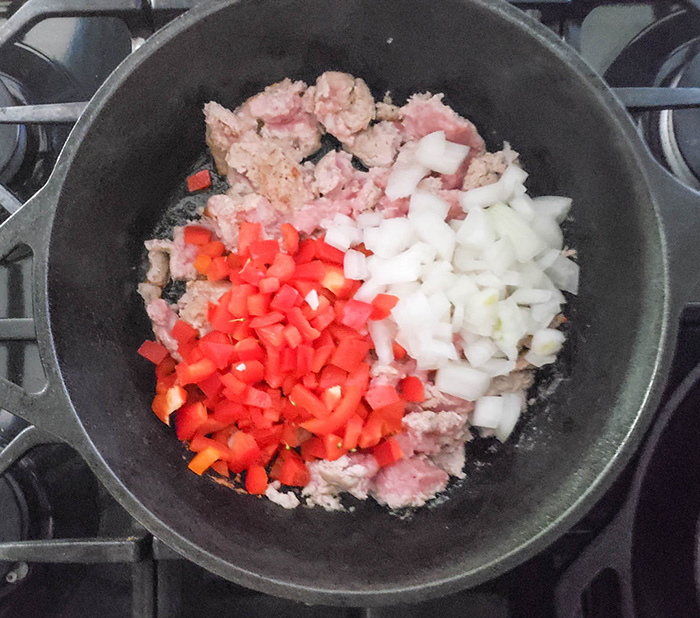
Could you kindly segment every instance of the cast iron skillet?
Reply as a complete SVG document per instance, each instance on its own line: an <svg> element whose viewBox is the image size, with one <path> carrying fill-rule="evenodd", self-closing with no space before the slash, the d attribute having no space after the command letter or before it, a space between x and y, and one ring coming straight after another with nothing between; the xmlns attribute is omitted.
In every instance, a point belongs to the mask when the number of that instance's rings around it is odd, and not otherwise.
<svg viewBox="0 0 700 618"><path fill-rule="evenodd" d="M0 228L0 255L22 242L34 251L34 313L48 387L32 395L5 381L0 387L0 404L73 445L122 504L154 534L188 558L226 578L269 593L317 603L374 605L428 598L483 582L534 555L574 522L608 486L639 443L659 400L674 345L679 315L695 279L700 198L676 184L650 158L619 101L579 57L546 30L506 4L489 0L313 0L223 0L195 8L160 32L123 63L97 93L72 134L46 187ZM549 405L533 414L516 440L485 466L468 468L468 481L446 501L403 520L368 502L349 514L299 508L290 513L266 501L240 494L186 472L183 448L149 410L153 387L152 369L134 353L150 329L136 288L143 244L165 207L166 198L204 148L201 105L210 98L232 107L266 85L288 76L310 82L327 69L344 70L366 79L377 97L390 89L396 101L415 91L444 92L451 106L477 123L493 147L507 138L520 153L531 176L533 192L570 195L575 201L567 242L579 250L582 275L580 296L569 305L568 376L551 397Z"/></svg>

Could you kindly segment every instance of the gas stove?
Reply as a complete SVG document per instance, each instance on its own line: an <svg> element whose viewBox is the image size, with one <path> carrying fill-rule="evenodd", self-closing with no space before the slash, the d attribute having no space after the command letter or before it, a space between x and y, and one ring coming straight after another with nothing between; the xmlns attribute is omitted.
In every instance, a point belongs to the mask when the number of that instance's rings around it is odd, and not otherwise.
<svg viewBox="0 0 700 618"><path fill-rule="evenodd" d="M429 602L383 608L335 608L306 605L264 595L227 582L186 561L148 533L114 501L75 452L0 409L0 618L184 617L214 614L222 616L356 617L565 618L690 618L700 615L700 536L700 414L700 311L685 312L673 369L657 418L635 459L591 512L550 548L516 569L478 588ZM118 63L160 27L195 4L195 0L0 0L0 203L0 222L44 185L71 127L87 101ZM597 0L520 0L517 5L571 43L618 92L657 159L687 185L700 189L700 2L613 2ZM20 246L0 264L0 375L35 393L45 382L33 336L30 287L31 254Z"/></svg>

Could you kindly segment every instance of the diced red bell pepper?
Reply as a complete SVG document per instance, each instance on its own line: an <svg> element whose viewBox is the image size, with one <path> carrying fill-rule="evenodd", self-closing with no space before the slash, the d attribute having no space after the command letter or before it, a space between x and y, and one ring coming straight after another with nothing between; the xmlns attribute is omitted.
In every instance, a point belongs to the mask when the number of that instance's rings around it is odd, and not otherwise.
<svg viewBox="0 0 700 618"><path fill-rule="evenodd" d="M192 264L199 274L206 275L207 272L211 264L212 258L202 254L198 254Z"/></svg>
<svg viewBox="0 0 700 618"><path fill-rule="evenodd" d="M280 282L279 278L269 275L269 269L267 275L267 276L260 281L258 285L260 292L264 294L272 294L276 292L280 289Z"/></svg>
<svg viewBox="0 0 700 618"><path fill-rule="evenodd" d="M302 382L304 386L310 390L316 390L318 387L318 379L314 373L306 373L302 378Z"/></svg>
<svg viewBox="0 0 700 618"><path fill-rule="evenodd" d="M189 445L190 451L199 452L210 447L215 448L219 454L219 458L228 460L231 454L227 446L213 439L206 437L201 429L194 433L195 434L191 440Z"/></svg>
<svg viewBox="0 0 700 618"><path fill-rule="evenodd" d="M206 272L207 279L211 281L220 281L229 277L230 271L225 257L220 256L212 259L212 260Z"/></svg>
<svg viewBox="0 0 700 618"><path fill-rule="evenodd" d="M232 367L231 374L236 378L245 384L253 384L263 379L265 371L263 364L259 361L251 360L249 361L242 361Z"/></svg>
<svg viewBox="0 0 700 618"><path fill-rule="evenodd" d="M238 397L242 400L242 398L248 386L232 373L227 373L220 376L221 381L228 390L233 394Z"/></svg>
<svg viewBox="0 0 700 618"><path fill-rule="evenodd" d="M302 301L301 295L299 293L296 289L289 285L285 284L280 289L274 296L270 304L270 308L274 310L285 312L289 311Z"/></svg>
<svg viewBox="0 0 700 618"><path fill-rule="evenodd" d="M395 438L391 437L374 447L372 453L379 466L383 467L397 461L403 457L403 451Z"/></svg>
<svg viewBox="0 0 700 618"><path fill-rule="evenodd" d="M190 193L205 189L211 186L211 178L209 170L203 169L191 175L187 178L187 186Z"/></svg>
<svg viewBox="0 0 700 618"><path fill-rule="evenodd" d="M392 348L394 359L399 360L405 357L407 353L405 349L395 341L392 344Z"/></svg>
<svg viewBox="0 0 700 618"><path fill-rule="evenodd" d="M342 398L342 388L338 385L333 386L323 390L320 398L324 405L328 411L333 411L338 404Z"/></svg>
<svg viewBox="0 0 700 618"><path fill-rule="evenodd" d="M174 373L177 362L172 357L168 355L157 365L155 371L157 379L161 379L169 375Z"/></svg>
<svg viewBox="0 0 700 618"><path fill-rule="evenodd" d="M213 418L222 422L233 423L246 417L247 411L245 407L240 403L228 400L223 400L214 407Z"/></svg>
<svg viewBox="0 0 700 618"><path fill-rule="evenodd" d="M283 463L280 471L279 480L283 485L303 487L307 485L310 479L310 472L302 460L297 455L289 455Z"/></svg>
<svg viewBox="0 0 700 618"><path fill-rule="evenodd" d="M353 299L350 299L345 303L340 316L341 323L358 331L365 326L373 311L373 306L367 303Z"/></svg>
<svg viewBox="0 0 700 618"><path fill-rule="evenodd" d="M257 461L261 454L260 449L253 436L242 431L234 432L229 440L229 447L231 454L229 462L229 467L233 472L238 473L246 469Z"/></svg>
<svg viewBox="0 0 700 618"><path fill-rule="evenodd" d="M297 355L295 350L288 347L286 347L281 350L280 355L280 371L286 374L294 371L296 367L297 361Z"/></svg>
<svg viewBox="0 0 700 618"><path fill-rule="evenodd" d="M233 253L229 253L227 257L227 262L229 269L235 273L239 271L243 264L242 260L238 254Z"/></svg>
<svg viewBox="0 0 700 618"><path fill-rule="evenodd" d="M211 241L212 231L203 227L195 225L189 225L184 228L184 243L202 246Z"/></svg>
<svg viewBox="0 0 700 618"><path fill-rule="evenodd" d="M344 389L343 398L334 411L324 418L317 418L301 423L301 426L308 431L316 435L324 435L330 433L334 433L342 428L353 415L361 399L361 393L359 389L353 385Z"/></svg>
<svg viewBox="0 0 700 618"><path fill-rule="evenodd" d="M206 396L208 398L212 399L218 396L221 391L224 387L223 383L221 381L221 377L219 373L214 373L208 378L199 382L198 385L201 390Z"/></svg>
<svg viewBox="0 0 700 618"><path fill-rule="evenodd" d="M256 388L250 387L246 392L244 402L247 405L259 408L269 408L272 404L272 402L269 394ZM250 361L254 363L258 361Z"/></svg>
<svg viewBox="0 0 700 618"><path fill-rule="evenodd" d="M347 422L343 440L343 447L347 452L357 447L358 440L362 430L363 424L363 419L358 414L354 414Z"/></svg>
<svg viewBox="0 0 700 618"><path fill-rule="evenodd" d="M325 345L317 347L314 351L310 370L314 373L319 373L326 364L335 349L335 345Z"/></svg>
<svg viewBox="0 0 700 618"><path fill-rule="evenodd" d="M220 458L218 450L212 447L208 447L198 453L188 464L188 468L195 473L200 476L213 464Z"/></svg>
<svg viewBox="0 0 700 618"><path fill-rule="evenodd" d="M370 319L375 320L379 320L387 318L390 314L392 309L395 307L399 300L396 296L385 294L377 294L371 302L373 309Z"/></svg>
<svg viewBox="0 0 700 618"><path fill-rule="evenodd" d="M301 384L297 383L292 390L288 398L296 405L306 410L316 418L323 418L329 415L329 411L319 398Z"/></svg>
<svg viewBox="0 0 700 618"><path fill-rule="evenodd" d="M323 451L323 459L330 461L333 461L338 459L347 453L347 451L343 446L343 440L340 436L331 433L322 437Z"/></svg>
<svg viewBox="0 0 700 618"><path fill-rule="evenodd" d="M319 379L319 388L324 390L335 386L344 386L347 380L348 374L345 370L333 365L326 365L322 370Z"/></svg>
<svg viewBox="0 0 700 618"><path fill-rule="evenodd" d="M196 432L208 419L207 409L202 402L197 402L185 405L177 411L175 419L176 433L179 440L184 441L191 440Z"/></svg>
<svg viewBox="0 0 700 618"><path fill-rule="evenodd" d="M241 258L246 258L250 257L250 245L260 239L262 232L262 227L260 223L256 223L245 221L243 221L239 227L238 254Z"/></svg>
<svg viewBox="0 0 700 618"><path fill-rule="evenodd" d="M255 495L263 495L267 489L268 483L267 473L264 467L260 465L253 465L247 470L246 475L245 486L248 493Z"/></svg>
<svg viewBox="0 0 700 618"><path fill-rule="evenodd" d="M330 325L334 321L335 317L335 312L332 306L328 306L326 309L311 320L311 324L316 330L322 331Z"/></svg>
<svg viewBox="0 0 700 618"><path fill-rule="evenodd" d="M294 276L296 264L293 258L289 255L282 253L277 253L274 258L272 265L268 268L267 273L268 277L275 277L281 282L289 281Z"/></svg>
<svg viewBox="0 0 700 618"><path fill-rule="evenodd" d="M252 284L245 283L232 288L228 297L228 302L220 301L220 304L226 306L229 312L236 318L245 318L249 316L248 303L248 298L255 293L255 288Z"/></svg>
<svg viewBox="0 0 700 618"><path fill-rule="evenodd" d="M402 427L402 419L405 413L405 402L401 400L397 401L377 409L371 413L381 418L382 423L381 430L383 436L401 431Z"/></svg>
<svg viewBox="0 0 700 618"><path fill-rule="evenodd" d="M365 399L372 409L377 409L394 403L400 399L395 387L391 385L380 385L378 386L374 386L367 391L365 395Z"/></svg>
<svg viewBox="0 0 700 618"><path fill-rule="evenodd" d="M225 478L229 478L229 471L228 466L226 462L221 460L219 460L210 465L212 470L213 470Z"/></svg>
<svg viewBox="0 0 700 618"><path fill-rule="evenodd" d="M265 273L256 266L253 261L248 259L238 273L238 277L242 280L250 284L257 286L265 276Z"/></svg>
<svg viewBox="0 0 700 618"><path fill-rule="evenodd" d="M210 341L199 341L199 347L205 357L213 361L218 369L223 369L229 365L235 357L235 346L229 343L217 343Z"/></svg>
<svg viewBox="0 0 700 618"><path fill-rule="evenodd" d="M152 410L164 424L169 424L169 416L183 405L184 405L187 399L187 392L180 386L172 386L163 393L160 393L155 396L152 403Z"/></svg>
<svg viewBox="0 0 700 618"><path fill-rule="evenodd" d="M294 258L297 265L298 264L302 264L311 261L315 256L316 248L315 250L316 240L309 238L302 240L299 244L299 248Z"/></svg>
<svg viewBox="0 0 700 618"><path fill-rule="evenodd" d="M189 384L197 383L206 379L216 372L217 368L213 361L207 358L203 358L195 363L189 363L183 362L177 365L176 370L179 383L183 386Z"/></svg>
<svg viewBox="0 0 700 618"><path fill-rule="evenodd" d="M280 251L279 244L277 240L259 240L250 244L250 255L252 259L261 261L266 264L272 264L275 257Z"/></svg>
<svg viewBox="0 0 700 618"><path fill-rule="evenodd" d="M213 240L200 247L198 253L211 257L212 259L223 255L225 251L225 246L221 241Z"/></svg>
<svg viewBox="0 0 700 618"><path fill-rule="evenodd" d="M168 389L176 385L177 376L174 373L167 376L158 379L156 385L156 393L159 394L165 393Z"/></svg>
<svg viewBox="0 0 700 618"><path fill-rule="evenodd" d="M344 260L344 252L330 245L325 242L325 237L316 240L316 254L319 259L325 262L333 262L337 264L343 264Z"/></svg>
<svg viewBox="0 0 700 618"><path fill-rule="evenodd" d="M237 322L243 318L235 318L228 310L223 302L217 305L210 320L212 327L216 330L225 333L233 333L237 326Z"/></svg>
<svg viewBox="0 0 700 618"><path fill-rule="evenodd" d="M408 401L412 402L421 403L425 401L425 391L423 382L415 376L409 376L400 381L400 387L403 398Z"/></svg>
<svg viewBox="0 0 700 618"><path fill-rule="evenodd" d="M232 326L230 334L233 338L237 342L250 337L254 334L252 328L250 327L249 320L242 319L232 320Z"/></svg>
<svg viewBox="0 0 700 618"><path fill-rule="evenodd" d="M297 252L299 245L299 233L290 223L284 223L280 226L281 230L283 243L288 254L293 255Z"/></svg>
<svg viewBox="0 0 700 618"><path fill-rule="evenodd" d="M302 343L303 339L299 331L295 326L291 325L287 325L284 329L283 334L284 337L291 349L295 349Z"/></svg>
<svg viewBox="0 0 700 618"><path fill-rule="evenodd" d="M254 294L248 297L247 302L249 314L253 316L264 316L268 311L270 300L270 296L267 294L257 293L259 294Z"/></svg>
<svg viewBox="0 0 700 618"><path fill-rule="evenodd" d="M378 444L382 437L382 426L383 422L382 417L373 412L370 413L365 421L362 431L358 440L358 448L369 448Z"/></svg>
<svg viewBox="0 0 700 618"><path fill-rule="evenodd" d="M363 362L372 346L369 341L351 338L341 339L331 358L331 364L339 367L351 373L360 367L361 363Z"/></svg>
<svg viewBox="0 0 700 618"><path fill-rule="evenodd" d="M299 279L304 280L320 282L324 277L327 270L327 266L319 260L313 260L309 262L297 265L293 273L295 281Z"/></svg>
<svg viewBox="0 0 700 618"><path fill-rule="evenodd" d="M302 377L306 375L311 371L311 367L314 355L314 351L310 344L300 344L297 349L297 361L296 374L298 377Z"/></svg>
<svg viewBox="0 0 700 618"><path fill-rule="evenodd" d="M323 278L321 280L321 285L334 294L337 298L344 299L350 298L355 288L355 281L345 278L342 267L333 265L327 265Z"/></svg>
<svg viewBox="0 0 700 618"><path fill-rule="evenodd" d="M264 315L254 318L250 323L251 328L255 329L267 326L281 322L285 318L284 314L278 311L273 311Z"/></svg>
<svg viewBox="0 0 700 618"><path fill-rule="evenodd" d="M296 327L304 340L305 341L312 341L320 337L320 331L312 327L311 325L305 317L299 307L293 307L287 311L287 319L290 324Z"/></svg>
<svg viewBox="0 0 700 618"><path fill-rule="evenodd" d="M234 347L235 352L239 360L244 361L255 360L262 361L265 356L263 349L254 337L249 337L237 342Z"/></svg>
<svg viewBox="0 0 700 618"><path fill-rule="evenodd" d="M279 388L282 384L284 378L281 374L280 366L281 362L279 350L273 346L269 346L266 348L265 369L265 380L271 388Z"/></svg>
<svg viewBox="0 0 700 618"><path fill-rule="evenodd" d="M158 366L169 354L168 350L160 343L155 341L147 340L138 348L138 353L144 358Z"/></svg>
<svg viewBox="0 0 700 618"><path fill-rule="evenodd" d="M179 318L171 330L171 335L180 343L186 343L196 338L198 334L197 330L187 322Z"/></svg>
<svg viewBox="0 0 700 618"><path fill-rule="evenodd" d="M278 348L284 344L283 332L284 328L281 324L277 323L265 327L257 328L256 332L263 345Z"/></svg>

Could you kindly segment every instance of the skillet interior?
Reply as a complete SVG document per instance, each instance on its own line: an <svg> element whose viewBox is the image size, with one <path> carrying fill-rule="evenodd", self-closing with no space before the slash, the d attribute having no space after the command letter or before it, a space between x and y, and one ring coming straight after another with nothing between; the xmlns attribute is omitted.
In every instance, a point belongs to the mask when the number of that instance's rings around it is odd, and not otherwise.
<svg viewBox="0 0 700 618"><path fill-rule="evenodd" d="M527 555L512 556L576 504L615 457L641 414L664 339L664 281L660 226L631 145L595 86L518 23L515 11L503 9L506 19L489 2L397 0L391 3L368 0L267 0L233 3L196 21L175 37L161 36L159 46L113 91L97 95L103 106L80 141L71 140L71 162L61 191L52 234L48 283L50 316L60 369L73 403L89 437L110 471L102 474L111 489L157 534L197 561L227 577L264 590L312 601L372 603L423 597L480 581ZM213 99L232 107L268 84L288 76L310 82L325 69L343 70L365 78L377 97L390 89L397 102L416 91L445 92L449 104L475 122L494 148L506 137L521 154L534 192L564 194L576 198L567 241L579 250L582 270L581 295L569 305L570 344L562 369L567 376L545 406L537 409L517 439L484 466L468 465L468 481L446 502L402 520L370 503L346 514L300 509L291 512L198 478L186 471L183 448L149 410L153 387L152 371L134 352L150 330L136 287L143 246L166 207L166 199L204 148L202 102Z"/></svg>

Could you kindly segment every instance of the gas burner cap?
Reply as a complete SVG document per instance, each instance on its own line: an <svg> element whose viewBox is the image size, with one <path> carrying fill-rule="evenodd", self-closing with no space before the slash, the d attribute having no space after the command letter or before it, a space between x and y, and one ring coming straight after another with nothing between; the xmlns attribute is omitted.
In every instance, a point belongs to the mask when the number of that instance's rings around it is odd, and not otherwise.
<svg viewBox="0 0 700 618"><path fill-rule="evenodd" d="M26 147L26 130L22 125L4 124L0 124L0 182L7 183L15 176L21 165ZM0 106L11 106L16 104L16 102L4 81L3 76L0 74Z"/></svg>
<svg viewBox="0 0 700 618"><path fill-rule="evenodd" d="M677 154L673 152L666 153L670 165L674 168L673 161L674 154L679 155L685 165L692 175L692 178L684 178L685 174L680 175L684 180L696 188L700 188L700 109L691 109L689 110L678 110L668 113L672 127L676 145L672 150L677 150ZM700 52L683 66L675 80L677 87L700 87ZM676 166L680 163L675 160Z"/></svg>

